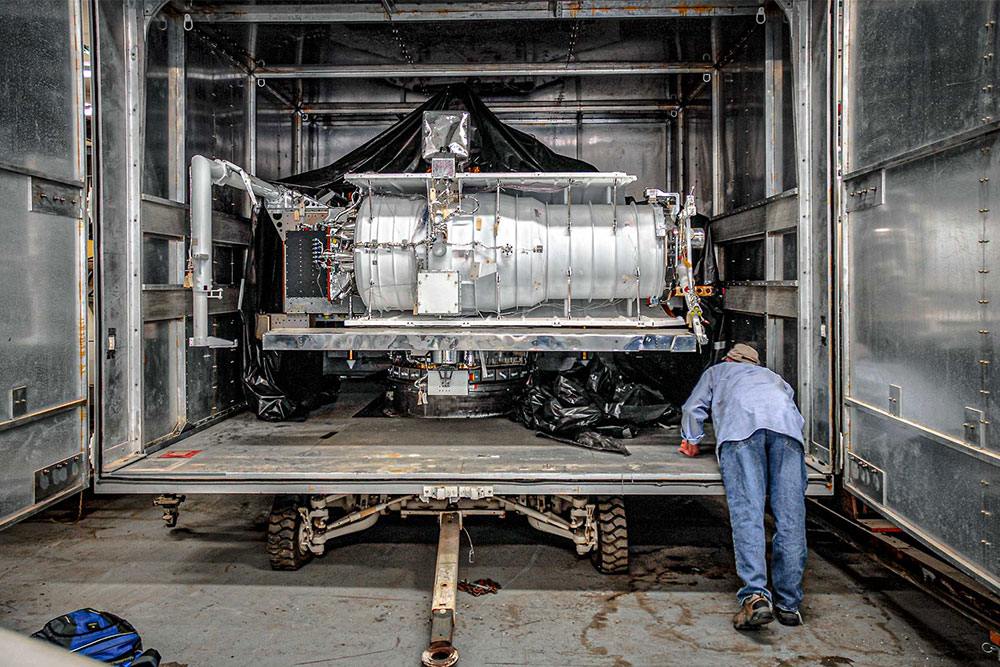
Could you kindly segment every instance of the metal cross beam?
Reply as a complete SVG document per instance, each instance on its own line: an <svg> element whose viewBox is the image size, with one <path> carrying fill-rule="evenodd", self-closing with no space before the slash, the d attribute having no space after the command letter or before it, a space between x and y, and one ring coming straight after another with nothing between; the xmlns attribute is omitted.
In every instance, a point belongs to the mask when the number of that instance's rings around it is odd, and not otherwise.
<svg viewBox="0 0 1000 667"><path fill-rule="evenodd" d="M584 63L473 63L445 64L417 64L413 66L402 64L353 65L280 65L257 68L254 72L255 77L266 79L300 79L414 77L458 78L473 77L546 76L656 75L671 74L703 74L712 72L712 64L707 62L673 63L627 62L588 62Z"/></svg>
<svg viewBox="0 0 1000 667"><path fill-rule="evenodd" d="M499 114L588 114L613 113L656 114L679 110L682 106L675 102L665 102L652 99L623 99L619 100L597 100L569 101L561 103L545 102L525 102L521 101L489 103L490 111ZM344 103L304 102L300 109L304 113L319 115L346 116L375 116L411 113L424 102L395 103L378 102L368 103ZM700 106L698 102L687 106ZM700 104L706 108L708 104Z"/></svg>
<svg viewBox="0 0 1000 667"><path fill-rule="evenodd" d="M639 6L632 0L495 0L487 2L451 2L390 4L394 11L390 12L380 3L359 4L287 5L249 4L200 5L184 10L197 22L234 23L271 23L294 24L311 23L406 22L564 19L653 18L753 15L765 3L761 0L715 0L710 7L702 0L648 0Z"/></svg>

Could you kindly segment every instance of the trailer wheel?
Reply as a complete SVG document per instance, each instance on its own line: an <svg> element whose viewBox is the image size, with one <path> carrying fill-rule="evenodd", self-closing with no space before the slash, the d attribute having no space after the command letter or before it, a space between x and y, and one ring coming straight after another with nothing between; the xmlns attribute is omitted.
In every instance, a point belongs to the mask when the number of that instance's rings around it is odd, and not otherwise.
<svg viewBox="0 0 1000 667"><path fill-rule="evenodd" d="M267 551L272 569L290 571L299 569L311 560L313 555L304 544L305 525L295 497L287 497L277 496L274 502L269 519L267 541Z"/></svg>
<svg viewBox="0 0 1000 667"><path fill-rule="evenodd" d="M607 574L628 573L628 542L627 523L623 497L619 496L598 497L596 516L598 527L597 546L591 553L591 559L598 571Z"/></svg>

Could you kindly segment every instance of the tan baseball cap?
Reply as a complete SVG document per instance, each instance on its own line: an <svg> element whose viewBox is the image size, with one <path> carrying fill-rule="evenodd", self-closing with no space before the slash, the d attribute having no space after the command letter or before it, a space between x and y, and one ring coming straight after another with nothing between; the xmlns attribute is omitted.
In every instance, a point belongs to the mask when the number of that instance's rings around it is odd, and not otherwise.
<svg viewBox="0 0 1000 667"><path fill-rule="evenodd" d="M726 358L738 362L750 363L756 365L760 364L759 356L757 350L746 344L740 343L733 346L733 348L727 353Z"/></svg>

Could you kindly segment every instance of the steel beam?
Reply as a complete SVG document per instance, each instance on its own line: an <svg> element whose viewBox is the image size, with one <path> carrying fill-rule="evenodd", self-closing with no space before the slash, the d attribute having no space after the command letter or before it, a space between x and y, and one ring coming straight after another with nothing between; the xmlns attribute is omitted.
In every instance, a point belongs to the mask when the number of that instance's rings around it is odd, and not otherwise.
<svg viewBox="0 0 1000 667"><path fill-rule="evenodd" d="M457 663L459 654L452 644L452 638L455 622L455 613L458 579L460 540L460 533L462 526L462 517L460 512L445 512L440 515L440 532L436 563L435 577L432 595L432 619L430 644L422 655L422 664L428 667L446 667Z"/></svg>
<svg viewBox="0 0 1000 667"><path fill-rule="evenodd" d="M535 102L498 102L489 104L490 110L497 114L564 114L569 115L603 113L633 113L652 114L667 113L679 110L682 105L650 99L622 99L620 100L586 100L579 102L556 103L543 101ZM422 105L423 101L400 103L385 103L381 102L367 103L302 103L301 112L313 115L363 116L376 115L389 115L410 113Z"/></svg>
<svg viewBox="0 0 1000 667"><path fill-rule="evenodd" d="M168 162L168 180L167 197L175 202L185 203L187 199L187 185L188 165L186 155L186 139L185 120L186 116L185 55L185 33L181 16L167 16L167 38L168 116L167 130Z"/></svg>
<svg viewBox="0 0 1000 667"><path fill-rule="evenodd" d="M723 181L721 151L722 143L722 82L721 71L713 71L711 81L712 142L712 199L713 215L718 216L723 212ZM711 25L711 58L713 63L720 63L720 33L719 19L713 17Z"/></svg>
<svg viewBox="0 0 1000 667"><path fill-rule="evenodd" d="M380 3L315 5L309 4L233 4L213 6L201 5L185 9L196 22L229 23L270 23L293 24L316 23L334 24L351 23L475 21L500 20L660 18L754 15L762 3L758 0L715 0L711 4L686 0L650 0L639 5L631 0L525 0L503 1L495 0L491 2L447 2L394 4L391 14Z"/></svg>
<svg viewBox="0 0 1000 667"><path fill-rule="evenodd" d="M292 174L298 174L304 171L303 166L303 112L295 110L292 114L293 131L292 142Z"/></svg>
<svg viewBox="0 0 1000 667"><path fill-rule="evenodd" d="M784 37L783 15L780 10L773 9L768 12L765 27L765 143L766 165L765 196L769 197L779 194L783 189L783 61L782 57Z"/></svg>
<svg viewBox="0 0 1000 667"><path fill-rule="evenodd" d="M256 173L257 114L257 80L252 71L248 71L244 79L244 147L243 163L250 174ZM258 27L252 24L249 28L248 43L248 51L251 55L256 52ZM244 197L243 208L244 215L249 218L253 215L251 198L249 193ZM250 68L253 62L251 58Z"/></svg>
<svg viewBox="0 0 1000 667"><path fill-rule="evenodd" d="M303 65L280 65L260 67L254 70L254 76L265 79L317 79L340 78L429 77L448 78L524 76L601 76L687 74L703 74L713 72L712 63L702 62L673 63L637 62L621 62L549 63L523 62L519 63L487 63L419 64L333 65L325 64Z"/></svg>
<svg viewBox="0 0 1000 667"><path fill-rule="evenodd" d="M693 335L685 329L636 330L595 327L589 328L561 327L545 328L528 325L523 328L490 331L471 328L459 329L428 330L415 327L349 327L342 329L317 328L309 329L286 329L264 333L262 346L267 350L317 351L330 350L422 350L461 349L574 352L579 351L614 351L629 352L652 351L695 352L698 346Z"/></svg>

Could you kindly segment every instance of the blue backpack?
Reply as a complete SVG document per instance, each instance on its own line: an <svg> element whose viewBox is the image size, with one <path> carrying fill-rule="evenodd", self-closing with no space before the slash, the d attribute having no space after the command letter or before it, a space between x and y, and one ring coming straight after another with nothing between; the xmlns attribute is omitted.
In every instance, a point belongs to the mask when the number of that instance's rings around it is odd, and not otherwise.
<svg viewBox="0 0 1000 667"><path fill-rule="evenodd" d="M141 639L132 624L110 613L87 608L78 610L51 620L39 631L31 636L52 643L72 652L100 661L121 667L137 667L144 666L157 667L160 655L151 649L143 653Z"/></svg>

